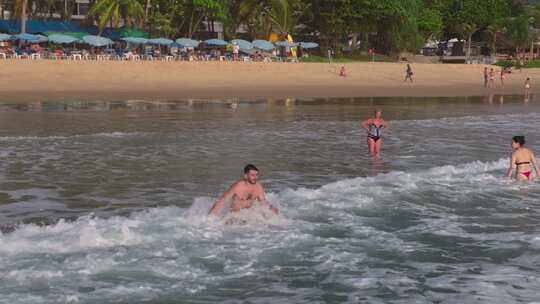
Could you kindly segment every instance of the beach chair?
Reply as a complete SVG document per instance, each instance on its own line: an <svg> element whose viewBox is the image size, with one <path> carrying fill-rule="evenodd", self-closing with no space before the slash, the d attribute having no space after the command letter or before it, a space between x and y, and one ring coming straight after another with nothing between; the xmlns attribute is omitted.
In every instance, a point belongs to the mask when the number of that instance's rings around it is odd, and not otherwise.
<svg viewBox="0 0 540 304"><path fill-rule="evenodd" d="M0 58L5 59L7 59L7 54L3 52L0 52Z"/></svg>

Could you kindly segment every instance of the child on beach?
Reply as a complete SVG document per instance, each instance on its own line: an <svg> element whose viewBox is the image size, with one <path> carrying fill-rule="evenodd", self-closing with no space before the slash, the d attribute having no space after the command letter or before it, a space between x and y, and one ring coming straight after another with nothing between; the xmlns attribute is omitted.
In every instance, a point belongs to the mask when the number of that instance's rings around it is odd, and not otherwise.
<svg viewBox="0 0 540 304"><path fill-rule="evenodd" d="M345 77L347 76L345 66L341 66L339 74L340 77Z"/></svg>

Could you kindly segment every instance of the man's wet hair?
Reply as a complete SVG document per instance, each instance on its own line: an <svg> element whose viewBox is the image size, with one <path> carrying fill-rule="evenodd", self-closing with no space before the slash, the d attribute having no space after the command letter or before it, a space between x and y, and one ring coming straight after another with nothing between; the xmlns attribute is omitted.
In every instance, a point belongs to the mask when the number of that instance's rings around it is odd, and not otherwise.
<svg viewBox="0 0 540 304"><path fill-rule="evenodd" d="M525 145L525 137L523 136L515 136L511 139L515 142L521 145L521 146Z"/></svg>
<svg viewBox="0 0 540 304"><path fill-rule="evenodd" d="M251 164L249 164L244 167L244 174L250 173L248 172L252 170L259 172L258 168L255 166Z"/></svg>

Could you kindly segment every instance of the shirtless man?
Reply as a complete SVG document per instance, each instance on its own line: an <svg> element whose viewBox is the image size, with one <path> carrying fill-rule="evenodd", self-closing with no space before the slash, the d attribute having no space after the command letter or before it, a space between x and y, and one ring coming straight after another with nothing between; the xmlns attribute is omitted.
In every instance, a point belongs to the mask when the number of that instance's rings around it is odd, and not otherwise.
<svg viewBox="0 0 540 304"><path fill-rule="evenodd" d="M515 136L512 140L512 145L513 151L510 162L510 165L507 172L507 176L511 177L515 168L516 174L516 179L519 181L529 181L533 180L532 169L534 169L538 178L540 171L538 167L536 159L532 151L524 147L525 143L525 139L524 136Z"/></svg>
<svg viewBox="0 0 540 304"><path fill-rule="evenodd" d="M209 212L209 215L219 215L225 204L229 199L232 199L232 204L229 212L236 212L253 207L254 203L258 202L260 205L268 207L271 211L277 215L279 212L277 208L269 204L266 199L265 192L262 186L258 181L258 176L259 170L253 165L249 164L244 167L244 178L241 180L236 182L215 202Z"/></svg>

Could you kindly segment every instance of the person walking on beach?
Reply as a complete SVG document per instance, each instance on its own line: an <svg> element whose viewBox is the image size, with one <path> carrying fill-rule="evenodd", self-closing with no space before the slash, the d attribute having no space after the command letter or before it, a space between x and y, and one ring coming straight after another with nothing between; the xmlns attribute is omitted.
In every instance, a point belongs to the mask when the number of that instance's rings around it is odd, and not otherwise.
<svg viewBox="0 0 540 304"><path fill-rule="evenodd" d="M407 64L406 74L404 82L406 82L408 78L412 84L413 81L412 77L413 73L412 69L410 65L411 64Z"/></svg>
<svg viewBox="0 0 540 304"><path fill-rule="evenodd" d="M370 118L366 120L361 123L361 127L367 131L367 141L369 153L372 155L379 155L382 143L382 132L381 132L383 128L388 128L389 124L382 118L382 111L377 109L374 113L374 117Z"/></svg>
<svg viewBox="0 0 540 304"><path fill-rule="evenodd" d="M506 69L502 68L500 74L501 88L504 88L505 74L505 70Z"/></svg>
<svg viewBox="0 0 540 304"><path fill-rule="evenodd" d="M493 68L491 68L489 74L489 86L490 88L494 88L495 86L494 80L495 78L495 73Z"/></svg>
<svg viewBox="0 0 540 304"><path fill-rule="evenodd" d="M269 204L266 198L265 192L262 185L258 181L258 175L259 171L258 168L251 164L249 164L244 167L244 178L236 182L214 203L209 212L209 215L219 215L224 207L226 202L232 199L232 203L229 212L238 212L242 210L252 208L257 203L262 206L265 206L276 215L280 212L277 208Z"/></svg>
<svg viewBox="0 0 540 304"><path fill-rule="evenodd" d="M540 171L538 167L536 159L532 151L524 147L525 143L525 136L514 136L512 139L512 144L513 152L510 161L510 165L507 172L507 177L511 178L514 168L516 172L515 178L519 181L533 181L532 171L532 167L535 170L537 178L539 177Z"/></svg>
<svg viewBox="0 0 540 304"><path fill-rule="evenodd" d="M488 86L488 82L489 76L488 69L486 66L484 69L484 87L487 88Z"/></svg>

